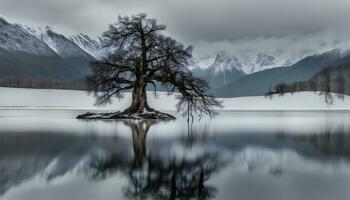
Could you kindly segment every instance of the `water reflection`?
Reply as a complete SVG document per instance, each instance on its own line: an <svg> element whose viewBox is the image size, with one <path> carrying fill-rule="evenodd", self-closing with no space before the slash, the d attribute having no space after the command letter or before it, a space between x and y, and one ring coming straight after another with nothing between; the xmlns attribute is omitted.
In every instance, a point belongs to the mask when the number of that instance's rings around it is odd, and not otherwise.
<svg viewBox="0 0 350 200"><path fill-rule="evenodd" d="M132 134L133 144L134 156L136 164L141 165L142 165L145 158L146 152L146 139L149 128L153 125L157 123L157 121L155 120L142 120L138 121L125 121L124 124L131 128Z"/></svg>
<svg viewBox="0 0 350 200"><path fill-rule="evenodd" d="M339 113L238 113L221 114L217 119L204 121L188 126L180 120L168 123L153 121L111 121L107 122L95 121L90 122L73 120L76 113L71 114L72 118L61 117L49 118L19 118L3 117L0 124L0 199L27 199L31 200L42 199L221 199L232 199L232 193L238 199L328 199L335 194L341 199L347 199L350 191L346 188L350 183L350 123L350 113L343 112Z"/></svg>
<svg viewBox="0 0 350 200"><path fill-rule="evenodd" d="M122 173L127 177L128 183L123 189L125 198L135 199L146 199L150 198L159 199L209 199L214 197L217 190L214 186L205 183L216 172L226 164L216 152L198 151L193 157L165 154L161 151L147 154L146 138L150 128L159 122L154 120L142 120L138 121L127 121L119 122L130 128L132 135L132 144L124 138L113 137L81 136L67 134L45 133L26 133L20 132L7 134L3 132L0 136L1 152L0 167L3 173L0 180L0 194L5 194L8 190L29 180L39 177L49 181L72 172L73 171L81 173L91 179L101 181L111 176L115 173ZM187 133L188 138L184 141L188 141L194 138L193 133ZM134 153L130 155L126 151L131 145Z"/></svg>
<svg viewBox="0 0 350 200"><path fill-rule="evenodd" d="M126 121L125 124L131 128L133 137L134 160L129 163L125 163L118 155L113 155L109 158L95 161L90 165L95 171L93 178L107 177L107 174L122 171L128 178L129 184L125 189L125 197L132 199L195 199L209 199L214 197L217 190L215 187L206 184L207 180L224 165L224 161L221 161L219 157L216 153L205 153L191 159L186 159L176 160L170 157L166 159L150 154L146 156L146 137L150 126L158 122L153 120L142 120L140 121Z"/></svg>
<svg viewBox="0 0 350 200"><path fill-rule="evenodd" d="M293 142L297 144L303 144L308 147L318 152L325 157L330 158L343 158L350 161L350 134L346 133L342 127L335 131L332 131L326 127L325 131L319 132L311 133L307 135L303 134L287 135L289 134L280 134L276 137L282 142L289 142L287 141Z"/></svg>

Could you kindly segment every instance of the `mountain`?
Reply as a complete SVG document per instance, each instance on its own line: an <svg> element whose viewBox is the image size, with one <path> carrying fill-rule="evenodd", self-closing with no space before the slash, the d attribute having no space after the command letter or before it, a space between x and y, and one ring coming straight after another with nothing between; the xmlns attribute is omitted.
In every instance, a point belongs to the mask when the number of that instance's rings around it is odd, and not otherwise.
<svg viewBox="0 0 350 200"><path fill-rule="evenodd" d="M36 30L28 28L29 32L48 45L53 51L70 64L79 75L80 77L84 77L90 72L89 63L96 59L82 49L75 43L64 36L55 32L49 27L44 28L40 28Z"/></svg>
<svg viewBox="0 0 350 200"><path fill-rule="evenodd" d="M223 86L228 83L236 80L243 77L247 74L249 74L267 69L278 67L283 65L291 63L290 60L283 58L277 58L271 55L264 53L258 53L255 57L251 58L245 58L242 56L231 56L224 52L220 52L214 56L205 59L201 59L194 63L190 68L194 74L204 78L209 82L212 88L218 88Z"/></svg>
<svg viewBox="0 0 350 200"><path fill-rule="evenodd" d="M102 39L100 38L98 38L99 41L93 39L89 36L85 34L81 33L80 34L72 36L69 39L79 46L82 49L86 52L93 56L94 58L98 59L102 57L103 57L104 52L101 43L102 43Z"/></svg>
<svg viewBox="0 0 350 200"><path fill-rule="evenodd" d="M274 88L278 84L282 82L289 84L300 81L305 81L309 79L324 68L333 65L350 63L350 51L343 51L336 49L331 51L307 57L290 66L286 67L279 67L258 72L254 73L244 76L237 80L231 82L220 87L215 90L216 95L222 97L254 96L258 95L262 95L269 91L270 88Z"/></svg>
<svg viewBox="0 0 350 200"><path fill-rule="evenodd" d="M192 68L196 69L198 68L206 70L206 69L213 68L216 73L223 71L231 70L233 68L244 73L245 74L249 74L264 70L282 66L286 66L292 64L298 60L291 57L289 58L281 56L274 56L267 53L263 53L261 52L254 55L240 55L238 56L234 55L230 55L223 51L222 51L217 54L213 56L207 58L196 60L198 61L193 64Z"/></svg>
<svg viewBox="0 0 350 200"><path fill-rule="evenodd" d="M244 76L244 72L237 68L237 60L234 59L225 55L226 54L220 53L222 54L219 54L214 57L202 60L194 64L195 67L191 67L191 70L194 75L201 77L207 80L211 88L219 87L234 80L236 80L241 77Z"/></svg>
<svg viewBox="0 0 350 200"><path fill-rule="evenodd" d="M4 85L4 79L11 79L11 84L5 84L11 86L15 81L18 88L20 85L16 79L47 80L81 80L90 72L89 63L106 55L109 50L101 47L102 39L95 40L84 34L79 34L70 38L55 32L49 27L39 29L25 28L20 25L10 23L4 19L0 18L0 85ZM314 75L326 67L341 64L345 64L350 62L350 51L333 50L328 52L307 57L296 62L294 57L275 56L268 53L261 53L245 55L230 55L224 52L220 52L214 56L198 60L188 67L194 74L207 80L213 90L218 96L227 97L261 95L266 93L270 88L274 88L278 83L283 82L287 84L308 80ZM36 83L39 88L41 83ZM81 85L80 81L77 85Z"/></svg>
<svg viewBox="0 0 350 200"><path fill-rule="evenodd" d="M16 77L17 78L37 78L54 79L69 80L81 77L72 65L58 55L46 44L26 31L22 26L10 23L0 17L0 78Z"/></svg>

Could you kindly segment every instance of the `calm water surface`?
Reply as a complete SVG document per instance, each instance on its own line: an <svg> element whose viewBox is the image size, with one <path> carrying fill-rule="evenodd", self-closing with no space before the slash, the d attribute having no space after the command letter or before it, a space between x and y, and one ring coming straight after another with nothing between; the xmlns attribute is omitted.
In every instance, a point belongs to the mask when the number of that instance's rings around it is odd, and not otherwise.
<svg viewBox="0 0 350 200"><path fill-rule="evenodd" d="M35 200L44 199L57 200L136 199L254 199L309 200L350 199L350 112L330 111L295 112L223 112L215 119L204 119L189 126L183 118L170 122L142 121L87 121L73 119L76 115L85 111L73 110L0 110L0 199L12 200L16 199Z"/></svg>

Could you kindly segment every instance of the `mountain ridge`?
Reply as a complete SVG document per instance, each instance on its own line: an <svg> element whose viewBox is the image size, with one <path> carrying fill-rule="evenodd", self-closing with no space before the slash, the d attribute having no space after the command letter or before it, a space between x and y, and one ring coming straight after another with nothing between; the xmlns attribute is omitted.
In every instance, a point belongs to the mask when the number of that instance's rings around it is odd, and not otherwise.
<svg viewBox="0 0 350 200"><path fill-rule="evenodd" d="M85 77L86 75L90 73L90 69L89 64L96 59L88 53L82 49L75 43L61 34L54 32L52 28L48 27L40 28L36 30L28 28L29 32L45 43L53 49L59 56L65 60L79 73L81 78Z"/></svg>
<svg viewBox="0 0 350 200"><path fill-rule="evenodd" d="M237 80L231 82L219 88L215 88L215 95L222 97L254 96L263 95L273 88L278 84L283 82L287 84L300 81L304 81L309 79L315 74L325 68L333 65L350 63L350 51L341 51L340 48L320 54L317 54L313 56L309 56L290 66L284 67L280 67L266 70L247 75Z"/></svg>
<svg viewBox="0 0 350 200"><path fill-rule="evenodd" d="M47 45L29 33L21 26L17 24L12 24L3 19L1 20L0 29L0 78L8 77L35 78L43 77L47 78L68 79L73 79L75 75L71 65L59 56Z"/></svg>
<svg viewBox="0 0 350 200"><path fill-rule="evenodd" d="M57 33L51 28L47 27L39 29L35 29L16 24L12 24L0 17L0 78L7 77L68 80L73 80L82 79L90 72L89 63L94 60L104 57L110 50L102 47L103 39L99 38L96 40L82 33L70 37ZM260 52L246 60L242 56L230 55L226 52L222 51L208 58L196 60L188 67L194 75L201 77L209 82L213 92L219 96L227 97L261 95L265 94L269 89L281 82L291 83L306 80L324 68L330 65L350 62L350 50L347 51L335 50L309 56L302 58L296 62L292 62L293 59L279 56L275 56L269 53Z"/></svg>

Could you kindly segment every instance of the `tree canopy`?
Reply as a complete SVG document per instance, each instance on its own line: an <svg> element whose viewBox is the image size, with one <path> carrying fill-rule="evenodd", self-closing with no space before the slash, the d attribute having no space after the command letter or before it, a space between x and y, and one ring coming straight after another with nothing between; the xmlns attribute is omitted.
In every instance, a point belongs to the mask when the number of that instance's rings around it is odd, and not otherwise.
<svg viewBox="0 0 350 200"><path fill-rule="evenodd" d="M110 25L108 30L103 33L104 46L109 52L106 57L98 61L92 62L92 69L93 73L88 78L89 88L89 92L94 94L97 105L104 105L112 102L113 97L122 98L125 91L132 91L132 101L130 107L123 111L123 114L131 114L149 112L159 112L149 107L147 100L146 87L149 85L153 86L155 93L160 85L167 90L169 94L176 93L179 101L177 105L177 109L193 117L193 113L200 115L206 115L213 116L214 113L213 108L221 105L215 97L209 94L209 88L206 80L194 76L188 68L190 64L192 56L192 46L185 46L179 42L163 34L166 29L166 25L158 24L155 19L149 18L144 14L130 16L119 16L117 23Z"/></svg>

